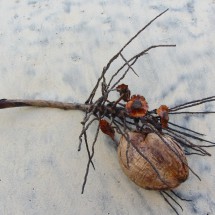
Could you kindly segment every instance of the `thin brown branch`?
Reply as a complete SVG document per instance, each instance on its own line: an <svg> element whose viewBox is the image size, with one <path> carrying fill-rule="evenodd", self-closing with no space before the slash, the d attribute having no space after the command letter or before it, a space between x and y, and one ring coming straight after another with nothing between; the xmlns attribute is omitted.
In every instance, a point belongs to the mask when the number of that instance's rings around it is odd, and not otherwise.
<svg viewBox="0 0 215 215"><path fill-rule="evenodd" d="M169 124L182 129L196 134L201 136L205 136L205 134L200 133L188 128L178 125L169 121L168 124Z"/></svg>
<svg viewBox="0 0 215 215"><path fill-rule="evenodd" d="M172 193L178 198L183 201L187 201L188 202L193 201L191 199L187 199L183 198L178 194L172 190L169 191Z"/></svg>
<svg viewBox="0 0 215 215"><path fill-rule="evenodd" d="M173 205L173 204L170 203L170 202L165 196L163 191L160 191L161 196L162 196L165 201L166 203L167 201L167 203L174 211L177 215L179 215L178 211L176 209Z"/></svg>
<svg viewBox="0 0 215 215"><path fill-rule="evenodd" d="M177 204L181 209L183 212L183 209L181 205L167 192L165 191L161 191L164 193L174 202L176 203L174 204Z"/></svg>
<svg viewBox="0 0 215 215"><path fill-rule="evenodd" d="M166 131L170 130L174 132L178 133L184 136L199 140L199 141L206 142L212 144L213 144L214 147L215 142L210 141L196 136L189 134L185 132L179 131L179 130L168 127L168 128L164 130L168 130Z"/></svg>
<svg viewBox="0 0 215 215"><path fill-rule="evenodd" d="M94 150L95 144L97 140L99 132L99 124L98 124L96 133L94 139L93 143L92 144L91 150L92 150L90 157L89 157L85 173L83 185L82 183L82 189L81 193L83 194L84 193L84 189L86 184L89 171L90 164L92 161L93 155L94 157L94 152L95 152Z"/></svg>
<svg viewBox="0 0 215 215"><path fill-rule="evenodd" d="M124 78L129 70L136 62L140 57L146 54L148 54L146 53L152 49L158 48L161 47L176 47L176 45L174 44L172 45L168 45L164 44L162 45L153 45L140 52L132 57L123 64L112 76L107 86L109 88L111 83L113 80L124 67L129 64L129 66L121 77L121 78L118 79L114 85L113 83L113 86L109 89L111 90ZM133 63L130 63L131 62Z"/></svg>
<svg viewBox="0 0 215 215"><path fill-rule="evenodd" d="M123 55L124 54L120 53L121 58L124 60L127 65L134 73L138 78L139 76L132 67L132 65L131 67L129 63Z"/></svg>
<svg viewBox="0 0 215 215"><path fill-rule="evenodd" d="M66 110L77 110L86 111L90 109L90 105L83 104L77 103L70 103L53 101L45 100L27 100L17 99L13 100L5 99L1 99L0 102L0 109L18 107L24 107L24 106L49 108L56 108Z"/></svg>
<svg viewBox="0 0 215 215"><path fill-rule="evenodd" d="M172 115L183 114L200 114L198 115L205 114L214 114L215 112L215 111L207 111L195 112L191 112L188 111L184 112L170 112L168 113Z"/></svg>
<svg viewBox="0 0 215 215"><path fill-rule="evenodd" d="M86 101L85 104L91 104L97 90L100 82L103 78L105 74L109 68L111 64L115 61L126 47L141 33L148 27L157 19L169 10L167 9L161 13L154 18L149 22L134 35L120 50L111 58L107 64L103 69L101 76L99 77L97 82L90 95Z"/></svg>
<svg viewBox="0 0 215 215"><path fill-rule="evenodd" d="M154 18L147 24L134 35L122 48L118 53L118 56L125 48L126 47L136 38L136 37L148 27L157 19L169 10L167 9L161 13Z"/></svg>
<svg viewBox="0 0 215 215"><path fill-rule="evenodd" d="M166 134L170 136L176 140L181 146L184 146L189 148L195 151L202 153L204 155L211 156L211 154L207 152L207 151L202 148L202 146L197 145L193 143L186 138L181 135L178 134L170 130L168 130Z"/></svg>
<svg viewBox="0 0 215 215"><path fill-rule="evenodd" d="M79 136L79 144L78 151L82 150L81 149L82 141L82 137L84 134L88 129L91 124L96 120L99 120L97 118L93 118L92 120L88 122L88 120L83 122L83 125L82 130Z"/></svg>
<svg viewBox="0 0 215 215"><path fill-rule="evenodd" d="M192 101L184 103L185 104L178 105L174 107L169 109L170 113L173 112L183 109L190 107L196 106L204 103L215 101L215 96L213 96L205 98ZM197 112L193 112L191 113L195 113ZM190 112L185 112L188 113Z"/></svg>

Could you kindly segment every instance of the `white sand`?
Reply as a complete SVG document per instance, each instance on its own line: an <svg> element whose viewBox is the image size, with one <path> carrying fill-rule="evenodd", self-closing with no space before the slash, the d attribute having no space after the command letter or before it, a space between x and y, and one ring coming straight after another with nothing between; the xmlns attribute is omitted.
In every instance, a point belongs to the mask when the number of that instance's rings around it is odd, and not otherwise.
<svg viewBox="0 0 215 215"><path fill-rule="evenodd" d="M126 58L153 44L176 44L177 48L164 48L153 50L135 65L135 69L139 75L139 79L131 72L124 82L128 84L134 94L138 93L144 95L152 109L161 104L166 104L170 106L187 101L214 95L215 70L215 4L214 0L194 1L162 1L144 0L106 1L40 0L6 1L0 0L0 98L25 99L50 99L71 102L84 102L103 68L108 61L124 44L132 36L151 19L167 8L169 12L162 16L133 43L125 53ZM143 190L130 182L122 172L119 166L114 148L109 144L110 140L100 133L96 147L95 158L96 172L91 169L84 195L80 194L87 161L87 154L84 148L80 153L77 152L78 138L81 128L80 123L84 115L79 111L69 112L58 110L26 108L0 110L0 214L5 215L69 215L74 214L87 215L91 214L132 215L146 214L155 215L174 214L173 210L167 205L157 192ZM201 182L191 174L189 180L176 190L183 196L194 200L192 203L181 202L184 208L183 214L215 215L215 148L208 149L214 156L209 158L194 156L189 158L190 165L202 178ZM214 140L214 133L215 129L214 116L210 115L204 118L194 117L192 121L186 122L183 117L175 117L175 122L207 134L207 139ZM89 133L89 138L93 138L97 126L93 125ZM204 107L215 110L212 106L205 105Z"/></svg>

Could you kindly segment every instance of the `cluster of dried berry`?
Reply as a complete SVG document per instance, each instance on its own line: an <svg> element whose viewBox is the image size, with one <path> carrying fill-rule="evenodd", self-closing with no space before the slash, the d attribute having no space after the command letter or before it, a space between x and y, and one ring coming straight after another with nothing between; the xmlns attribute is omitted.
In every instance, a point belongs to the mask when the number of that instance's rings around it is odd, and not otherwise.
<svg viewBox="0 0 215 215"><path fill-rule="evenodd" d="M117 92L119 92L120 96L117 102L118 103L122 100L127 103L125 105L126 114L131 118L142 119L147 115L149 106L144 96L139 95L135 95L129 96L131 95L131 91L129 90L128 85L122 84L121 84L116 87ZM158 118L156 119L160 120L160 123L162 128L166 128L168 127L169 115L168 116L169 108L165 105L161 105L159 108L153 111L157 114ZM108 135L114 140L114 136L115 132L113 128L105 119L101 119L100 122L100 128L102 132ZM151 110L150 115L152 112ZM115 104L116 105L116 101Z"/></svg>

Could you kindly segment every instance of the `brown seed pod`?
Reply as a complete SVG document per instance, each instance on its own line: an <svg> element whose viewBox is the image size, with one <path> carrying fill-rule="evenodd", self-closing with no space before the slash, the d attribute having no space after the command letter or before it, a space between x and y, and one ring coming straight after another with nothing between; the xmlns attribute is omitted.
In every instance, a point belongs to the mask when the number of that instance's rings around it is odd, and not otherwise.
<svg viewBox="0 0 215 215"><path fill-rule="evenodd" d="M130 132L129 135L130 140L130 144L128 146L128 141L122 136L118 148L118 154L119 162L125 174L136 184L141 187L146 189L159 190L168 190L176 187L186 180L188 178L189 172L187 161L184 153L181 147L173 139L166 135L162 135L162 140L158 135L154 133L145 134L134 132Z"/></svg>

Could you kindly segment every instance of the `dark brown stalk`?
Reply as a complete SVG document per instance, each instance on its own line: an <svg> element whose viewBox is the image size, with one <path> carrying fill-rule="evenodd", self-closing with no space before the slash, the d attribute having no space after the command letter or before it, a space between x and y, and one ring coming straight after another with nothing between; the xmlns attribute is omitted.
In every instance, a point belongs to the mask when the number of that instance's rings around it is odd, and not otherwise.
<svg viewBox="0 0 215 215"><path fill-rule="evenodd" d="M1 99L0 102L0 109L8 108L21 107L27 106L28 107L35 107L52 108L56 108L66 110L80 110L85 112L86 111L90 109L90 105L83 104L77 103L70 103L45 100L27 100L17 99L13 100L5 99Z"/></svg>
<svg viewBox="0 0 215 215"><path fill-rule="evenodd" d="M162 196L165 201L174 211L177 215L179 215L178 211L176 209L173 205L164 194L166 194L162 191L160 191L161 196Z"/></svg>
<svg viewBox="0 0 215 215"><path fill-rule="evenodd" d="M89 168L92 161L92 159L94 155L94 150L95 144L97 140L99 132L99 125L98 125L96 133L94 139L91 149L92 151L90 157L89 157L85 173L83 185L82 183L82 190L81 192L83 195L85 187L86 184L89 171ZM87 142L86 143L87 145Z"/></svg>
<svg viewBox="0 0 215 215"><path fill-rule="evenodd" d="M209 143L213 145L215 144L214 142L206 140L207 139L200 138L196 136L183 132L169 127L165 130L170 130L177 133L182 134L184 136L192 138L200 141Z"/></svg>
<svg viewBox="0 0 215 215"><path fill-rule="evenodd" d="M169 114L173 115L176 114L174 115L181 114L194 114L192 115L199 114L214 114L215 112L215 111L207 111L197 112L193 112L185 111L187 112L184 111L182 112L170 112Z"/></svg>
<svg viewBox="0 0 215 215"><path fill-rule="evenodd" d="M192 101L184 103L185 104L178 105L174 107L169 109L169 113L176 112L176 111L191 107L199 105L205 103L215 101L215 96L213 96L205 98ZM199 113L197 112L184 112L187 113ZM205 112L198 112L201 113L207 113L207 111ZM180 113L179 111L178 113ZM210 113L209 111L208 113Z"/></svg>
<svg viewBox="0 0 215 215"><path fill-rule="evenodd" d="M169 200L173 201L176 205L180 207L183 212L183 208L179 203L176 198L180 199L178 200L189 202L193 200L183 198L177 194L177 193L172 190L169 191L160 191L160 193L163 198L174 211L177 215L179 215L179 214L176 208ZM170 194L172 193L173 195Z"/></svg>
<svg viewBox="0 0 215 215"><path fill-rule="evenodd" d="M206 135L195 131L182 126L180 126L169 121L168 123L169 125L173 125L174 126L182 129L188 131L192 133L194 133L201 136L205 136Z"/></svg>
<svg viewBox="0 0 215 215"><path fill-rule="evenodd" d="M186 199L180 196L178 195L180 194L178 194L172 190L169 191L172 193L178 198L183 201L187 201L188 202L193 201L190 199Z"/></svg>

